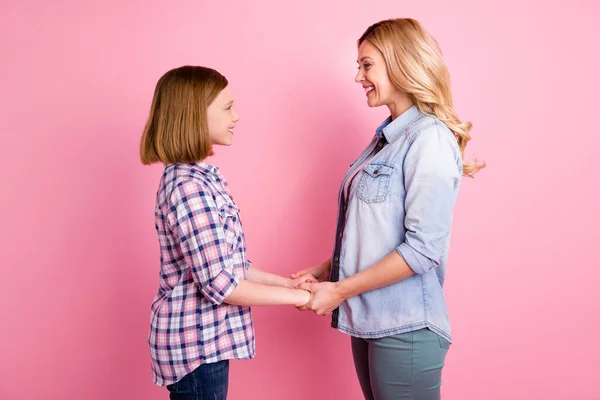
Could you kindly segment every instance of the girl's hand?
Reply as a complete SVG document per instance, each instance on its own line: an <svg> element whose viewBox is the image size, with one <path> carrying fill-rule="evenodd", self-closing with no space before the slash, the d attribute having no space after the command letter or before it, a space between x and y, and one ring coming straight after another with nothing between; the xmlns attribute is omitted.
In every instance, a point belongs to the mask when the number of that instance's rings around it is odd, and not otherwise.
<svg viewBox="0 0 600 400"><path fill-rule="evenodd" d="M329 281L329 279L331 268L331 260L327 260L327 261L317 266L310 267L299 271L291 275L291 279L296 279L308 274L312 275L318 282L324 282Z"/></svg>
<svg viewBox="0 0 600 400"><path fill-rule="evenodd" d="M300 284L305 282L312 283L317 283L318 281L312 274L308 273L305 274L300 276L294 279L288 279L288 287L293 288L297 288Z"/></svg>
<svg viewBox="0 0 600 400"><path fill-rule="evenodd" d="M337 284L330 282L324 282L320 283L301 283L298 287L311 292L311 297L309 302L302 308L313 310L318 315L325 315L330 313L340 305L345 300L345 296L341 293Z"/></svg>
<svg viewBox="0 0 600 400"><path fill-rule="evenodd" d="M311 297L312 297L310 292L306 290L299 289L295 289L295 290L298 294L299 302L294 305L296 308L300 308L306 306L310 301Z"/></svg>

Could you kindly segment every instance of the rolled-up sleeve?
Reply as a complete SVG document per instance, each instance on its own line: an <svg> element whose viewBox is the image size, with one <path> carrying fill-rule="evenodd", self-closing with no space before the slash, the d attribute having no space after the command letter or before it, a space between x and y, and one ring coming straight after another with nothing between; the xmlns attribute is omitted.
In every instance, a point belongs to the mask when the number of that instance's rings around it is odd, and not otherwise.
<svg viewBox="0 0 600 400"><path fill-rule="evenodd" d="M435 125L419 133L407 153L404 164L404 173L406 193L405 208L406 213L404 222L406 231L404 240L396 250L416 274L422 274L439 265L447 247L451 228L452 216L462 172L462 163L459 149L453 134L443 126Z"/></svg>
<svg viewBox="0 0 600 400"><path fill-rule="evenodd" d="M179 238L184 259L191 269L194 280L199 287L202 294L213 304L220 305L233 292L239 281L233 272L233 262L222 220L217 206L211 193L199 183L192 181L186 181L178 184L170 196L170 219L173 231Z"/></svg>

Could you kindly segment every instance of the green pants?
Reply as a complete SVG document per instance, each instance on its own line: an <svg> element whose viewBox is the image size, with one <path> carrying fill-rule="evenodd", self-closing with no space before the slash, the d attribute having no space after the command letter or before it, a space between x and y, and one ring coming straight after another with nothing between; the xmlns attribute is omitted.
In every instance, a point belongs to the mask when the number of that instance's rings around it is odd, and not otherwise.
<svg viewBox="0 0 600 400"><path fill-rule="evenodd" d="M352 337L351 341L355 366L361 387L366 400L393 400L397 399L414 400L439 400L440 396L442 369L450 343L429 329L419 330L377 339L365 339Z"/></svg>

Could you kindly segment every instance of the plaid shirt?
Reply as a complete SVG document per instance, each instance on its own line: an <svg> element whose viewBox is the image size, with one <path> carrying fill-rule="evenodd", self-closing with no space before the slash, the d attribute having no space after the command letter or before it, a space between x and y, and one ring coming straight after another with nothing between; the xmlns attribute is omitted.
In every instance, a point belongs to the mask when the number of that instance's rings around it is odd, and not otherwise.
<svg viewBox="0 0 600 400"><path fill-rule="evenodd" d="M160 285L151 307L151 327L149 338L154 383L158 385L169 385L178 381L202 364L228 359L253 359L255 352L254 331L250 307L225 304L224 299L231 294L241 279L246 279L250 263L246 258L246 244L238 209L230 195L224 177L216 167L202 162L195 164L167 164L158 189L156 209L156 226L160 247Z"/></svg>

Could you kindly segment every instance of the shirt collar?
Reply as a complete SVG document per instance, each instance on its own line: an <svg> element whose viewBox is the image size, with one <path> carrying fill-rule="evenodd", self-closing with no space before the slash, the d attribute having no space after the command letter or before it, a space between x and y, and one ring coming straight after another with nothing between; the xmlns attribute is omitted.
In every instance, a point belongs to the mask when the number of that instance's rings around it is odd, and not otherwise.
<svg viewBox="0 0 600 400"><path fill-rule="evenodd" d="M207 163L203 161L191 163L181 163L165 164L165 168L170 168L179 166L201 174L202 175L219 179L222 179L222 175L217 167L211 164Z"/></svg>
<svg viewBox="0 0 600 400"><path fill-rule="evenodd" d="M398 139L411 124L411 123L422 115L415 104L407 110L396 118L397 119L392 120L391 116L389 117L377 128L376 133L378 137L384 136L389 144Z"/></svg>
<svg viewBox="0 0 600 400"><path fill-rule="evenodd" d="M218 168L215 166L207 163L203 161L202 161L191 164L192 169L193 169L203 174L208 175L213 175L218 174Z"/></svg>

